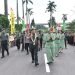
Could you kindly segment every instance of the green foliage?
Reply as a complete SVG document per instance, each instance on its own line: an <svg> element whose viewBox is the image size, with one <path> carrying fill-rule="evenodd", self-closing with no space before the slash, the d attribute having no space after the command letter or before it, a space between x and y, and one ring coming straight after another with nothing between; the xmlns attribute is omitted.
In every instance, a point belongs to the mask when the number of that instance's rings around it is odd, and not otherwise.
<svg viewBox="0 0 75 75"><path fill-rule="evenodd" d="M47 8L46 8L48 12L52 12L52 14L55 10L56 6L54 1L51 2L50 0Z"/></svg>
<svg viewBox="0 0 75 75"><path fill-rule="evenodd" d="M15 24L15 27L16 31L21 32L22 28L22 24L17 25L19 24Z"/></svg>
<svg viewBox="0 0 75 75"><path fill-rule="evenodd" d="M50 28L51 24L50 26L51 22L52 20L52 24L55 28L56 27L56 23L55 16L54 18L53 16L51 21L50 19L48 23Z"/></svg>
<svg viewBox="0 0 75 75"><path fill-rule="evenodd" d="M55 22L52 22L56 19L53 17L52 18L52 14L54 13L55 10L56 12L55 8L56 10L56 5L54 1L49 1L47 8L46 8L49 13L50 11L50 16L49 27L52 25L54 25Z"/></svg>
<svg viewBox="0 0 75 75"><path fill-rule="evenodd" d="M0 24L2 27L3 28L7 29L9 26L9 21L7 17L3 15L0 15Z"/></svg>
<svg viewBox="0 0 75 75"><path fill-rule="evenodd" d="M71 22L68 24L67 30L71 32L75 32L75 20Z"/></svg>

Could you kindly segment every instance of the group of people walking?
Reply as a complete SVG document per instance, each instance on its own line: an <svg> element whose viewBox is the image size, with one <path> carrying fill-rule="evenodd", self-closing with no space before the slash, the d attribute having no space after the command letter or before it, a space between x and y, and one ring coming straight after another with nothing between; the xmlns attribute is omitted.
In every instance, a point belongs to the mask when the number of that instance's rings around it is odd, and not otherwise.
<svg viewBox="0 0 75 75"><path fill-rule="evenodd" d="M65 35L63 31L55 31L54 29L50 28L47 33L42 34L41 31L37 31L34 27L33 29L24 31L22 34L17 33L15 38L16 40L16 45L18 50L20 50L20 47L22 43L22 47L21 51L22 51L26 50L27 54L27 56L30 52L31 54L32 63L35 63L35 66L39 65L38 58L38 51L42 50L42 44L44 43L46 53L48 61L47 64L49 64L53 62L55 57L56 57L60 54L58 53L61 53L63 49L67 47L65 37ZM7 35L6 36L5 32L2 32L0 39L1 38L2 55L2 58L4 58L4 50L8 51L7 52L7 55L9 55L8 41L9 39Z"/></svg>
<svg viewBox="0 0 75 75"><path fill-rule="evenodd" d="M38 60L38 51L41 50L42 50L42 46L43 36L41 32L42 31L37 31L34 27L33 29L24 31L21 36L20 34L19 36L19 33L17 34L16 39L16 45L18 50L20 50L20 45L22 42L22 50L20 51L22 51L26 50L27 52L27 56L29 53L30 52L31 53L32 63L35 63L35 66L39 65Z"/></svg>
<svg viewBox="0 0 75 75"><path fill-rule="evenodd" d="M58 56L60 52L61 54L62 51L66 46L65 36L63 31L59 30L61 31L56 31L52 28L50 28L48 32L44 34L44 39L43 37L45 44L45 48L47 56L48 61L47 64L51 64L54 60L54 58Z"/></svg>

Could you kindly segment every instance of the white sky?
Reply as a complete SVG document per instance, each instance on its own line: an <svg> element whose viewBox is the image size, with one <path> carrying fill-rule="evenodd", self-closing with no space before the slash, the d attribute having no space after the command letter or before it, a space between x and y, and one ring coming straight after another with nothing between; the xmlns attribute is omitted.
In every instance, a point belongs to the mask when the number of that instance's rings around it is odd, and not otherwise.
<svg viewBox="0 0 75 75"><path fill-rule="evenodd" d="M75 7L75 0L52 0L50 1L55 1L56 6L57 4L56 11L54 14L55 18L56 16L56 21L58 22L62 22L62 15L63 13L67 14L68 18L68 21L70 21L74 19L75 19L75 13L74 15L75 12L75 9L74 9ZM49 19L49 13L45 13L47 5L49 0L32 0L34 4L33 5L29 4L29 7L32 8L33 8L33 12L34 12L33 16L31 16L31 20L33 17L36 23L47 23ZM10 8L14 8L13 9L16 17L16 0L8 0L8 8L10 13ZM4 0L0 0L0 14L3 13L4 13ZM18 0L19 2L19 16L22 17L22 8L21 3L22 5L22 0ZM74 11L73 13L73 11L70 10L74 10Z"/></svg>

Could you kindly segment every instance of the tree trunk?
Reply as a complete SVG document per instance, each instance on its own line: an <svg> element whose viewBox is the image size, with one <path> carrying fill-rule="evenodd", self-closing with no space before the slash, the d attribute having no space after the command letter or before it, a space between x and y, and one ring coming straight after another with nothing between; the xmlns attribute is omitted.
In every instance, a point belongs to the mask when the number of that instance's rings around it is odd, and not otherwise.
<svg viewBox="0 0 75 75"><path fill-rule="evenodd" d="M22 1L22 14L23 12L22 16L24 19L24 7L23 0Z"/></svg>
<svg viewBox="0 0 75 75"><path fill-rule="evenodd" d="M27 0L26 2L26 24L28 24L28 16L27 5Z"/></svg>
<svg viewBox="0 0 75 75"><path fill-rule="evenodd" d="M18 20L19 15L18 10L18 0L17 1L17 24L19 24L19 18Z"/></svg>
<svg viewBox="0 0 75 75"><path fill-rule="evenodd" d="M4 12L6 17L8 18L8 5L7 0L4 0L4 8L5 12Z"/></svg>
<svg viewBox="0 0 75 75"><path fill-rule="evenodd" d="M52 12L50 12L50 26L52 26Z"/></svg>
<svg viewBox="0 0 75 75"><path fill-rule="evenodd" d="M30 21L30 13L29 15L29 24L31 28Z"/></svg>

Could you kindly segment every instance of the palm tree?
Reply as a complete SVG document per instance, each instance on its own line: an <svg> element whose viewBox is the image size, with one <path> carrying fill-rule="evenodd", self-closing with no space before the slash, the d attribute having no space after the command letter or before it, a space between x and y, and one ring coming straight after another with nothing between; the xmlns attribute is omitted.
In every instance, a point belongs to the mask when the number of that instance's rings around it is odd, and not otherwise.
<svg viewBox="0 0 75 75"><path fill-rule="evenodd" d="M55 17L52 16L52 20L51 18L48 22L50 28L50 24L51 22L53 26L56 27L56 22Z"/></svg>
<svg viewBox="0 0 75 75"><path fill-rule="evenodd" d="M28 3L34 4L33 3L31 0L26 0L24 1L26 4L26 20L28 24L28 10L27 12L28 8Z"/></svg>
<svg viewBox="0 0 75 75"><path fill-rule="evenodd" d="M67 19L67 14L63 14L63 18L62 16L63 22L63 29L65 32L66 23L65 23Z"/></svg>
<svg viewBox="0 0 75 75"><path fill-rule="evenodd" d="M51 2L50 0L47 8L46 8L49 13L50 11L50 21L51 19L50 25L52 25L52 15L54 12L56 8L55 2L53 1Z"/></svg>
<svg viewBox="0 0 75 75"><path fill-rule="evenodd" d="M8 7L7 0L4 0L4 5L5 15L8 19Z"/></svg>
<svg viewBox="0 0 75 75"><path fill-rule="evenodd" d="M33 16L33 13L32 8L30 8L26 11L28 11L28 14L29 24L30 26L30 18L32 14Z"/></svg>
<svg viewBox="0 0 75 75"><path fill-rule="evenodd" d="M22 8L23 16L22 16L24 19L24 8L25 0L22 0Z"/></svg>

